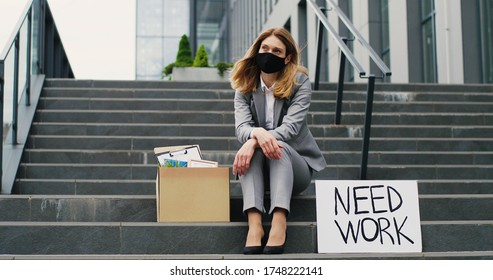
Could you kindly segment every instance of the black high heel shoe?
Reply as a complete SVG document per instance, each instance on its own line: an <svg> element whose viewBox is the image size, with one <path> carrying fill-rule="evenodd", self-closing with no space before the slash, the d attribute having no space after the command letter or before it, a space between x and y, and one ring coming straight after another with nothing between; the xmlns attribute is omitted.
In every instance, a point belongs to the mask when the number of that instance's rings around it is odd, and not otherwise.
<svg viewBox="0 0 493 280"><path fill-rule="evenodd" d="M262 246L245 246L243 250L243 254L248 255L262 254L264 249L264 247Z"/></svg>
<svg viewBox="0 0 493 280"><path fill-rule="evenodd" d="M261 239L261 245L259 246L245 246L243 250L243 254L248 255L262 254L266 243L265 236Z"/></svg>
<svg viewBox="0 0 493 280"><path fill-rule="evenodd" d="M284 252L286 242L287 238L287 231L286 233L284 242L282 245L274 246L265 246L263 250L263 254L283 254Z"/></svg>

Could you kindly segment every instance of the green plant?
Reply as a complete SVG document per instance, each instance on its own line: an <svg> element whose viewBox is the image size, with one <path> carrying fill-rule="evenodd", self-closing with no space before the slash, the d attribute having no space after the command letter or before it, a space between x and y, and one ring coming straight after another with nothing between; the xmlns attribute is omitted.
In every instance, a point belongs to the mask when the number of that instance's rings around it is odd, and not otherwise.
<svg viewBox="0 0 493 280"><path fill-rule="evenodd" d="M174 66L175 66L175 62L171 63L164 68L162 72L163 76L167 76L171 74Z"/></svg>
<svg viewBox="0 0 493 280"><path fill-rule="evenodd" d="M178 52L176 57L175 66L182 67L192 66L193 62L192 56L192 52L188 38L186 35L182 35L179 44Z"/></svg>
<svg viewBox="0 0 493 280"><path fill-rule="evenodd" d="M224 76L224 72L228 69L232 67L233 67L234 64L232 63L220 62L215 65L215 66L218 70L218 76L219 74L222 78Z"/></svg>
<svg viewBox="0 0 493 280"><path fill-rule="evenodd" d="M195 58L193 62L193 67L209 67L208 62L208 57L207 53L203 44L202 43L197 51Z"/></svg>
<svg viewBox="0 0 493 280"><path fill-rule="evenodd" d="M163 78L166 76L170 75L172 72L174 67L185 67L192 66L193 64L192 53L190 45L190 43L187 36L186 35L182 35L181 40L180 38L178 50L175 62L169 64L162 70Z"/></svg>

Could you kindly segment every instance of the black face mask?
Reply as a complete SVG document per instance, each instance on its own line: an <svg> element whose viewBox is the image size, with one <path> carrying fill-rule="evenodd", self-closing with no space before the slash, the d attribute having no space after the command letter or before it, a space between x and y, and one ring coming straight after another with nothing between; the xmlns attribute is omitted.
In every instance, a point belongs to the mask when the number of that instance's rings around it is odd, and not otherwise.
<svg viewBox="0 0 493 280"><path fill-rule="evenodd" d="M285 58L281 58L271 53L258 53L256 56L256 62L260 70L266 73L273 73L281 71L285 66L285 61L284 63Z"/></svg>

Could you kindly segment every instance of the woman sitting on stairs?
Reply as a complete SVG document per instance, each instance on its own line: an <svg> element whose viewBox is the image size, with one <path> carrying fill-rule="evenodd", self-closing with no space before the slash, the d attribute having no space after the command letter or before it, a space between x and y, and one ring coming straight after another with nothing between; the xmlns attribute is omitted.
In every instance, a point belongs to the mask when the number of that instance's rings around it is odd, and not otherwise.
<svg viewBox="0 0 493 280"><path fill-rule="evenodd" d="M285 28L270 28L261 33L250 47L243 58L236 62L231 73L231 84L236 93L234 99L236 136L242 145L235 157L233 165L233 172L240 180L243 196L243 210L247 217L249 227L244 250L244 254L283 254L287 236L287 216L290 211L291 194L301 192L309 186L314 171L318 172L325 168L326 162L307 125L307 115L311 100L311 84L307 75L307 69L300 65L300 52L290 33ZM264 242L264 232L262 218L264 211L264 196L268 185L270 192L270 208L267 212L273 217L267 242Z"/></svg>

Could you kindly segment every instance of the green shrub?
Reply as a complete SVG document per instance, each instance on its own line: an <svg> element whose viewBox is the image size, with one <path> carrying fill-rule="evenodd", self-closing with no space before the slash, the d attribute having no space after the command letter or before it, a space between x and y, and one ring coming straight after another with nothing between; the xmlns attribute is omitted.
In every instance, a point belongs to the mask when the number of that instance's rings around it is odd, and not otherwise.
<svg viewBox="0 0 493 280"><path fill-rule="evenodd" d="M180 39L178 52L176 57L175 66L179 67L183 67L192 66L193 62L192 56L192 52L188 38L185 34Z"/></svg>
<svg viewBox="0 0 493 280"><path fill-rule="evenodd" d="M220 62L215 65L215 66L218 70L218 76L219 74L222 78L224 76L224 72L228 69L232 67L233 67L234 64L232 63Z"/></svg>
<svg viewBox="0 0 493 280"><path fill-rule="evenodd" d="M178 51L176 57L176 61L166 66L162 71L162 78L168 76L173 73L172 72L174 67L188 67L193 65L192 53L190 45L190 43L187 36L183 34L179 42L179 46Z"/></svg>
<svg viewBox="0 0 493 280"><path fill-rule="evenodd" d="M195 58L193 62L193 67L209 67L208 62L208 57L207 53L203 44L202 43L197 51Z"/></svg>
<svg viewBox="0 0 493 280"><path fill-rule="evenodd" d="M173 68L175 65L175 63L172 63L168 65L163 69L162 73L164 78L165 75L166 76L170 75L172 72Z"/></svg>

